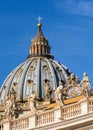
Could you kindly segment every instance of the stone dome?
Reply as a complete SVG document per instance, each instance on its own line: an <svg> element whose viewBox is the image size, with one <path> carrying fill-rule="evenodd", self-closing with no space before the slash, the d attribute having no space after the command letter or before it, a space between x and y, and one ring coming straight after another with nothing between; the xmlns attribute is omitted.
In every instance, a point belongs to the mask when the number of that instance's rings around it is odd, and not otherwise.
<svg viewBox="0 0 93 130"><path fill-rule="evenodd" d="M45 97L45 92L44 94L46 84L48 84L51 89L51 90L55 90L57 87L60 80L64 82L66 82L66 80L70 74L70 72L67 67L66 67L53 59L55 58L50 54L50 47L48 41L44 36L41 29L41 23L39 23L37 36L32 40L32 43L30 47L30 54L25 62L21 64L17 67L8 75L3 84L0 91L0 101L3 102L10 94L10 90L11 92L12 88L15 90L16 94L16 98L18 101L25 100L29 97L32 91L35 91L36 94L39 99L44 99Z"/></svg>

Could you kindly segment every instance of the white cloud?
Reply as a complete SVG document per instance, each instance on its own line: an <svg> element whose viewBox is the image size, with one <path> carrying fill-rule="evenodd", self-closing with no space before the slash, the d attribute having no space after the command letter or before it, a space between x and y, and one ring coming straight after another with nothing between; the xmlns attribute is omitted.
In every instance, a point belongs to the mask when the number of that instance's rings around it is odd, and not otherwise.
<svg viewBox="0 0 93 130"><path fill-rule="evenodd" d="M59 10L65 11L71 13L80 15L93 16L93 0L53 0L54 3L56 8L61 9Z"/></svg>

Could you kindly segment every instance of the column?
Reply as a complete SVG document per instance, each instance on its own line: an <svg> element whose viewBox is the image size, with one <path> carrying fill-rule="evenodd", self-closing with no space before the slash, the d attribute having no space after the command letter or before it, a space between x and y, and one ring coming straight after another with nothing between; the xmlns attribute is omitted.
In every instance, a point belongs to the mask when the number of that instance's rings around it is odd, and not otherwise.
<svg viewBox="0 0 93 130"><path fill-rule="evenodd" d="M39 54L41 54L41 45L39 45Z"/></svg>
<svg viewBox="0 0 93 130"><path fill-rule="evenodd" d="M37 45L35 45L35 54L37 54Z"/></svg>
<svg viewBox="0 0 93 130"><path fill-rule="evenodd" d="M32 49L31 53L34 54L34 46L31 47Z"/></svg>
<svg viewBox="0 0 93 130"><path fill-rule="evenodd" d="M45 52L45 48L43 44L42 46L42 54L46 53Z"/></svg>
<svg viewBox="0 0 93 130"><path fill-rule="evenodd" d="M32 47L30 47L30 54L32 54Z"/></svg>

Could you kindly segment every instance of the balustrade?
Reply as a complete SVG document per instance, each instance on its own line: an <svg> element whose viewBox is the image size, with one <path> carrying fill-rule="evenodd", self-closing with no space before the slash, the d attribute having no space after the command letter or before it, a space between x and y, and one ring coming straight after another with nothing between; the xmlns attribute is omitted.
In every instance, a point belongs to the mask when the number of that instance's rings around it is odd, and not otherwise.
<svg viewBox="0 0 93 130"><path fill-rule="evenodd" d="M88 112L93 112L93 99L92 97L89 101L88 106Z"/></svg>
<svg viewBox="0 0 93 130"><path fill-rule="evenodd" d="M25 118L21 119L13 120L11 123L11 130L24 130L29 127L29 118Z"/></svg>
<svg viewBox="0 0 93 130"><path fill-rule="evenodd" d="M54 110L50 111L48 111L41 114L38 114L37 117L37 125L41 125L53 122L54 120Z"/></svg>
<svg viewBox="0 0 93 130"><path fill-rule="evenodd" d="M64 116L61 118L66 119L68 119L79 116L80 114L81 116L81 104L79 103L74 104L72 105L73 104L66 106L65 105L62 112L62 116Z"/></svg>
<svg viewBox="0 0 93 130"><path fill-rule="evenodd" d="M11 129L12 130L26 130L28 128L34 128L36 125L37 127L40 126L50 124L55 122L61 119L59 118L62 118L62 120L66 120L78 117L82 115L82 112L86 105L88 106L88 111L86 111L87 113L85 114L92 112L93 112L93 100L92 98L88 100L87 100L83 102L83 101L76 103L68 105L63 106L62 110L61 108L60 108L49 110L48 110L44 112L40 113L30 116L17 119L11 120L9 122ZM5 126L4 127L4 122L2 123L1 121L0 126L0 130L4 130ZM90 129L93 128L93 125L89 126L86 126L89 127ZM78 130L83 130L83 128L77 128L79 129L75 129ZM35 125L31 124L34 123L35 123ZM87 130L85 129L86 127L85 128L84 126L84 130ZM31 117L31 121L30 119Z"/></svg>

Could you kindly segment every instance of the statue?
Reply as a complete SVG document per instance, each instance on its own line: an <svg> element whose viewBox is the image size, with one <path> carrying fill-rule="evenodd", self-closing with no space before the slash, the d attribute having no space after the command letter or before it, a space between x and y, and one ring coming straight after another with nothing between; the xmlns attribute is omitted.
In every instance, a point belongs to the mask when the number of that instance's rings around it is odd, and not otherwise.
<svg viewBox="0 0 93 130"><path fill-rule="evenodd" d="M32 93L28 100L28 102L31 112L34 113L36 112L36 95L34 91L32 91Z"/></svg>
<svg viewBox="0 0 93 130"><path fill-rule="evenodd" d="M74 74L72 73L70 76L70 80L71 86L74 86L76 83L76 78Z"/></svg>
<svg viewBox="0 0 93 130"><path fill-rule="evenodd" d="M75 77L75 82L76 84L80 84L80 82L78 76Z"/></svg>
<svg viewBox="0 0 93 130"><path fill-rule="evenodd" d="M91 96L90 95L90 82L88 77L86 73L84 72L83 76L83 80L81 82L82 90L82 94L86 96L87 97Z"/></svg>
<svg viewBox="0 0 93 130"><path fill-rule="evenodd" d="M64 105L62 96L63 94L63 85L61 81L59 81L59 85L55 91L55 100L59 108L60 107Z"/></svg>
<svg viewBox="0 0 93 130"><path fill-rule="evenodd" d="M18 112L18 108L16 102L16 93L13 87L12 87L10 91L10 96L7 96L6 100L5 101L5 113L4 113L6 117L6 118L10 119L14 117L16 118L18 115L17 110Z"/></svg>
<svg viewBox="0 0 93 130"><path fill-rule="evenodd" d="M7 119L8 117L8 119L12 118L13 114L12 103L8 96L7 97L5 103L5 113L4 113Z"/></svg>
<svg viewBox="0 0 93 130"><path fill-rule="evenodd" d="M67 77L67 79L65 85L67 87L71 84L70 77L71 76Z"/></svg>
<svg viewBox="0 0 93 130"><path fill-rule="evenodd" d="M13 107L15 107L16 102L15 104L16 97L16 93L13 87L12 88L10 92L10 99L12 103Z"/></svg>
<svg viewBox="0 0 93 130"><path fill-rule="evenodd" d="M51 90L49 86L49 83L47 82L46 81L44 90L45 94L44 92L45 96L45 100L50 99Z"/></svg>
<svg viewBox="0 0 93 130"><path fill-rule="evenodd" d="M79 78L72 73L73 74L69 74L71 75L67 78L65 86L68 88L69 87L76 87L74 86L80 87L80 83Z"/></svg>
<svg viewBox="0 0 93 130"><path fill-rule="evenodd" d="M55 90L51 90L50 101L51 102L55 102Z"/></svg>
<svg viewBox="0 0 93 130"><path fill-rule="evenodd" d="M75 76L72 72L68 78L67 77L66 83L66 87L68 87L66 88L71 87L75 85Z"/></svg>

